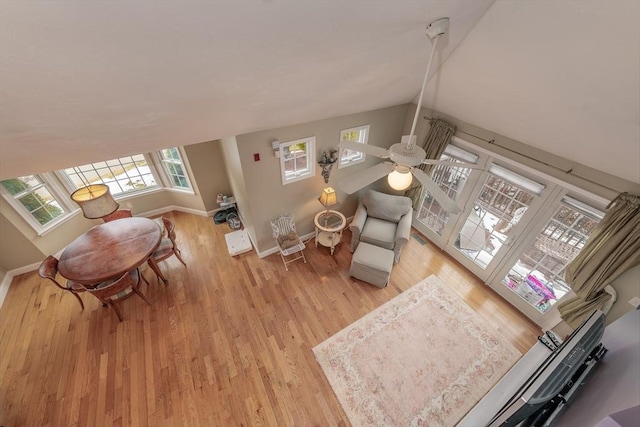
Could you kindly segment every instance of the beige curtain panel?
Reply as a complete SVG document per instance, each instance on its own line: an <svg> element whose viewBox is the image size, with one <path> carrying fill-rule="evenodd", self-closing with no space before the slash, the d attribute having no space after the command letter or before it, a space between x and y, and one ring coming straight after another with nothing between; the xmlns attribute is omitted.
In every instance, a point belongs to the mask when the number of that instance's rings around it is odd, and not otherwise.
<svg viewBox="0 0 640 427"><path fill-rule="evenodd" d="M565 280L578 297L560 302L558 306L562 319L575 329L589 314L602 307L613 297L604 291L604 288L626 271L640 263L640 197L626 193L622 193L609 204L607 213L587 241L585 245L576 257L567 267L565 274Z"/></svg>
<svg viewBox="0 0 640 427"><path fill-rule="evenodd" d="M430 126L422 146L426 153L426 159L439 159L455 134L456 128L455 126L441 119L430 119ZM405 196L411 198L414 210L418 209L418 205L421 199L422 191L422 186L417 179L413 179L414 185L405 191ZM428 173L429 173L435 165L427 165L423 164L416 167Z"/></svg>

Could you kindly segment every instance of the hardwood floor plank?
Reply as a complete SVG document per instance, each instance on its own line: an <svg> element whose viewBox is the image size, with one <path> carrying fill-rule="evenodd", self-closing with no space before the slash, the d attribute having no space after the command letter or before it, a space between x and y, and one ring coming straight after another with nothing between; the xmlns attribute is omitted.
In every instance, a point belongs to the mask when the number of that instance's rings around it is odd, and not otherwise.
<svg viewBox="0 0 640 427"><path fill-rule="evenodd" d="M39 278L36 271L15 277L0 312L0 425L13 426L153 425L158 426L190 425L299 426L350 425L312 352L313 347L431 274L435 274L524 354L536 341L539 329L463 267L430 243L424 244L412 238L403 250L401 262L394 267L389 287L381 289L348 277L351 255L347 246L351 235L347 229L333 256L322 246L316 248L312 239L306 243L307 263L293 262L286 272L278 253L260 260L254 251L231 258L227 253L224 235L231 231L225 224L217 225L209 218L178 212L165 213L176 225L177 241L188 268L173 257L159 264L170 283L164 285L146 265L141 269L150 285L142 284L142 291L152 302L151 307L135 296L119 304L125 321L119 322L111 308L104 308L92 295L80 295L85 303L84 312L74 298Z"/></svg>

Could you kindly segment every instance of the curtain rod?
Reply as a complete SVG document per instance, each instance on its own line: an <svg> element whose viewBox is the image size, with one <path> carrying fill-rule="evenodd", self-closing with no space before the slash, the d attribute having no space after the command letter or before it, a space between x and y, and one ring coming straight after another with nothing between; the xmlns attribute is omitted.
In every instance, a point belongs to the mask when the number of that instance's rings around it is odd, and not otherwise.
<svg viewBox="0 0 640 427"><path fill-rule="evenodd" d="M462 133L473 137L483 141L489 144L505 150L538 163L557 170L569 175L571 175L577 178L611 191L615 193L620 193L620 191L606 186L592 180L573 173L573 168L569 169L568 171L554 165L545 162L502 145L496 143L494 139L488 140L468 132L457 129L456 132ZM424 116L424 119L431 121L438 120L427 116Z"/></svg>

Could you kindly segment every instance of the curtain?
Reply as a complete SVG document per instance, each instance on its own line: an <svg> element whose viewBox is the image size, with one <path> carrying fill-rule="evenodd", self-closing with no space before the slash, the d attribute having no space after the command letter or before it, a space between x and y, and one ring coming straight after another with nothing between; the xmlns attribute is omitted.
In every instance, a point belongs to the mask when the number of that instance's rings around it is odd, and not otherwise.
<svg viewBox="0 0 640 427"><path fill-rule="evenodd" d="M573 261L566 267L565 280L578 297L559 303L558 307L562 319L575 329L588 316L594 311L603 307L613 297L603 289L628 269L640 264L640 196L622 193L608 205L606 215L593 232L582 249Z"/></svg>
<svg viewBox="0 0 640 427"><path fill-rule="evenodd" d="M447 122L440 119L430 119L430 126L422 146L426 153L426 159L439 159L443 153L446 147L450 142L456 130L455 126ZM422 186L417 179L413 179L413 184L409 189L405 191L405 196L412 198L413 210L417 210L422 197ZM430 172L434 165L423 165L416 166L427 173Z"/></svg>

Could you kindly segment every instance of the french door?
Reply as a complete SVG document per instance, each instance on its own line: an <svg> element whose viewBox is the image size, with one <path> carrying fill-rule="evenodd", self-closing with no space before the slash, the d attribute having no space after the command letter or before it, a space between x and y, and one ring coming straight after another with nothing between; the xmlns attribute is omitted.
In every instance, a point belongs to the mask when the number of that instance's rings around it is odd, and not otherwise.
<svg viewBox="0 0 640 427"><path fill-rule="evenodd" d="M481 172L463 167L463 163L479 164L479 157L472 153L452 145L448 145L440 159L452 162L453 166L438 165L431 173L432 179L440 186L443 191L459 205L463 204L470 196L473 186L473 182ZM458 215L449 213L442 208L436 200L431 197L426 191L422 196L422 201L416 213L414 225L427 236L430 240L443 249L453 231Z"/></svg>
<svg viewBox="0 0 640 427"><path fill-rule="evenodd" d="M545 186L504 167L491 163L487 171L480 174L472 193L471 202L458 218L445 246L451 255L485 282L519 242L527 226L541 207L546 196Z"/></svg>
<svg viewBox="0 0 640 427"><path fill-rule="evenodd" d="M548 182L531 172L488 156L480 157L461 148L450 145L441 159L454 162L454 166L439 166L433 170L432 177L463 210L457 214L446 213L426 192L415 215L414 226L422 232L435 244L448 253L536 323L546 325L551 317L556 316L555 303L570 290L563 280L565 267L578 252L603 213L567 196L564 188ZM465 169L461 162L481 163L485 165L485 171Z"/></svg>
<svg viewBox="0 0 640 427"><path fill-rule="evenodd" d="M523 242L522 246L513 251L500 268L496 270L488 283L500 294L540 326L548 324L547 317L556 314L556 305L560 299L572 291L564 279L566 267L574 259L585 244L588 238L604 215L603 212L561 193L555 197L557 202L550 218L545 219L542 226L536 226L538 231L533 238Z"/></svg>

